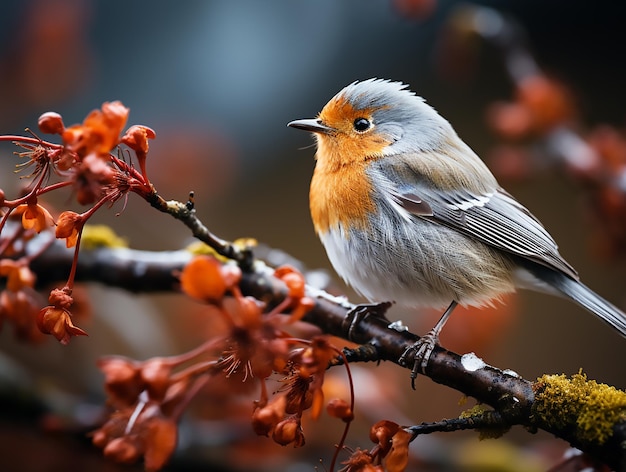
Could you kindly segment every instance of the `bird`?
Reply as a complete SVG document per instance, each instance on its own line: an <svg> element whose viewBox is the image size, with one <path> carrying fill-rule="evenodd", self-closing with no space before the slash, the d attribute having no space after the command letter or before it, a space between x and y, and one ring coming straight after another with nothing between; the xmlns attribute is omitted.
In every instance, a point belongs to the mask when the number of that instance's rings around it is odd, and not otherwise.
<svg viewBox="0 0 626 472"><path fill-rule="evenodd" d="M362 296L379 306L390 301L409 308L428 307L446 309L434 328L406 350L399 361L405 365L413 359L412 379L426 371L433 350L439 343L439 334L457 305L479 307L492 306L506 294L523 288L568 298L592 313L626 337L626 314L582 283L576 270L560 255L556 242L536 217L501 186L483 161L457 134L449 122L404 83L386 79L372 78L349 84L334 96L314 119L301 119L289 122L289 127L311 132L316 139L315 167L310 185L309 202L313 225L336 272Z"/></svg>

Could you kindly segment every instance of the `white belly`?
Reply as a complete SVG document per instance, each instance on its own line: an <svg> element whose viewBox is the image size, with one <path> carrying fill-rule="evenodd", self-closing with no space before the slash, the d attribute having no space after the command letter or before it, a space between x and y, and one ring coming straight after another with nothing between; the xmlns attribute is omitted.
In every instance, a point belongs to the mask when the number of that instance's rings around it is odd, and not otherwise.
<svg viewBox="0 0 626 472"><path fill-rule="evenodd" d="M460 304L478 306L487 305L502 295L515 290L513 279L513 263L508 257L486 245L475 241L449 228L417 218L373 221L370 217L372 231L350 229L347 235L341 227L319 235L334 268L341 277L358 292L372 302L391 301L407 306L427 306L441 308L447 306L454 299Z"/></svg>

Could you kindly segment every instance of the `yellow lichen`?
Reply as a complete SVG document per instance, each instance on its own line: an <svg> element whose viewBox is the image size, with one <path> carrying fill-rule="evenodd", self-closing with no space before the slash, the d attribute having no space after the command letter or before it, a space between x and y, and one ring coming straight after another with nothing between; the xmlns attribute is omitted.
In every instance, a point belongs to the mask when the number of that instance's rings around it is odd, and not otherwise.
<svg viewBox="0 0 626 472"><path fill-rule="evenodd" d="M229 259L219 254L216 250L205 243L200 241L197 241L190 244L185 249L194 255L210 255L216 258L222 262L228 262ZM258 244L256 240L252 238L240 238L232 242L236 249L243 251L254 247Z"/></svg>
<svg viewBox="0 0 626 472"><path fill-rule="evenodd" d="M207 255L218 256L215 250L209 246L205 243L200 241L195 241L184 248L189 252L194 255Z"/></svg>
<svg viewBox="0 0 626 472"><path fill-rule="evenodd" d="M479 439L495 439L504 435L511 427L502 423L499 415L494 410L483 404L478 404L464 411L459 416L459 418L464 419L473 420L477 425L475 429L479 432Z"/></svg>
<svg viewBox="0 0 626 472"><path fill-rule="evenodd" d="M560 428L573 428L579 440L602 444L612 435L614 425L621 420L626 420L626 393L611 386L587 379L585 374L581 372L569 378L564 375L545 375L539 378L535 386L535 401L533 407L533 417L537 421Z"/></svg>
<svg viewBox="0 0 626 472"><path fill-rule="evenodd" d="M122 247L128 247L127 240L119 236L108 226L104 225L85 225L82 232L81 243L82 247L86 249L93 249L101 247L117 248Z"/></svg>
<svg viewBox="0 0 626 472"><path fill-rule="evenodd" d="M468 409L463 411L459 416L459 418L466 419L470 418L483 416L487 412L492 410L484 404L477 404L472 407Z"/></svg>

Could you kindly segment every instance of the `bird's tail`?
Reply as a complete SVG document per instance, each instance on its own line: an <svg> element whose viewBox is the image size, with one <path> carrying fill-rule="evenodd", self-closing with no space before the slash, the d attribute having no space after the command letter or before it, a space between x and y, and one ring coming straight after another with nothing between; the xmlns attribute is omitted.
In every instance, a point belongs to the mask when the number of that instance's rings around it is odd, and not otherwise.
<svg viewBox="0 0 626 472"><path fill-rule="evenodd" d="M549 284L567 297L573 300L583 307L597 316L619 332L622 336L626 337L626 313L613 305L604 299L582 283L571 278L561 273L552 271L542 270L540 278Z"/></svg>

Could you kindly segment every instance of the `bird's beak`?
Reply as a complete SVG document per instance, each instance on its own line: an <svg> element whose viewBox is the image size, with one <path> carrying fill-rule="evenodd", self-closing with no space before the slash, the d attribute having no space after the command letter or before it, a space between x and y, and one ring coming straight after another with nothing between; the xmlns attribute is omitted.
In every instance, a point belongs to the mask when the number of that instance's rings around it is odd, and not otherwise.
<svg viewBox="0 0 626 472"><path fill-rule="evenodd" d="M329 127L323 124L322 120L316 119L302 119L300 120L296 120L289 122L287 126L292 127L299 129L316 133L327 134L333 133L335 131L334 128Z"/></svg>

